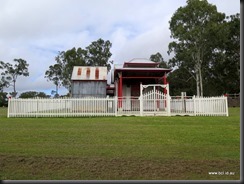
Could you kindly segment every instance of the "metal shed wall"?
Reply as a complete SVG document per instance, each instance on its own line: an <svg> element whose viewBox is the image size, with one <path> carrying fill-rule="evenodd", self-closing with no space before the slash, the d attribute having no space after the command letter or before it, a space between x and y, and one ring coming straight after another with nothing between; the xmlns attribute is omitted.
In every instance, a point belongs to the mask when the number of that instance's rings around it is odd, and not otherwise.
<svg viewBox="0 0 244 184"><path fill-rule="evenodd" d="M76 98L91 97L106 97L106 91L107 81L72 81L72 97Z"/></svg>

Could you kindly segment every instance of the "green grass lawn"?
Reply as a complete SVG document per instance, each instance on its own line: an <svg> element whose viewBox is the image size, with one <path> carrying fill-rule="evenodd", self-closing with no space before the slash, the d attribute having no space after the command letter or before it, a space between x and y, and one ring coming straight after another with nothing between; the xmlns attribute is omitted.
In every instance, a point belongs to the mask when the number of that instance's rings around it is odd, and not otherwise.
<svg viewBox="0 0 244 184"><path fill-rule="evenodd" d="M229 108L229 117L118 117L82 118L6 118L7 111L6 108L0 108L0 179L3 180L240 180L240 108ZM209 172L218 172L215 174L209 174Z"/></svg>

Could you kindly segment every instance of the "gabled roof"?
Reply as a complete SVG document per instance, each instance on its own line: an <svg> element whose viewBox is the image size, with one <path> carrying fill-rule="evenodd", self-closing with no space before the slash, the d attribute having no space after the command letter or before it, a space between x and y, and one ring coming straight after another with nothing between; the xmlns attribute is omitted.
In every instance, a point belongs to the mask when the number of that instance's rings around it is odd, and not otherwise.
<svg viewBox="0 0 244 184"><path fill-rule="evenodd" d="M154 62L145 58L135 58L129 61L124 63L123 67L125 68L132 67L152 67L156 68L159 64L158 62Z"/></svg>
<svg viewBox="0 0 244 184"><path fill-rule="evenodd" d="M146 59L142 58L136 58L129 61L130 62L125 62L123 66L124 67L118 67L114 68L114 77L117 77L119 72L122 72L123 74L123 78L154 78L152 77L157 78L161 77L166 74L172 71L172 69L163 68L159 68L159 63Z"/></svg>

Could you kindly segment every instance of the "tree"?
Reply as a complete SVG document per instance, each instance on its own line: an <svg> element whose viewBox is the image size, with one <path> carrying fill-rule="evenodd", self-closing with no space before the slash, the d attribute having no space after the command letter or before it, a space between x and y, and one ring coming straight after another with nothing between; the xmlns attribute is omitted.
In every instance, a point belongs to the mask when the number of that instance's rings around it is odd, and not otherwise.
<svg viewBox="0 0 244 184"><path fill-rule="evenodd" d="M38 97L43 98L50 98L50 95L47 95L43 92L29 91L25 92L24 92L20 94L19 98L34 98Z"/></svg>
<svg viewBox="0 0 244 184"><path fill-rule="evenodd" d="M112 45L109 41L105 41L102 39L97 39L99 40L92 42L88 47L87 45L86 49L78 48L76 49L75 47L69 50L65 51L59 52L58 56L55 59L57 63L54 65L49 67L49 70L46 71L45 76L47 78L51 81L53 81L55 85L60 82L69 92L70 95L71 93L71 81L72 71L74 66L105 66L110 70L112 61L108 61L111 56L110 49Z"/></svg>
<svg viewBox="0 0 244 184"><path fill-rule="evenodd" d="M6 106L5 107L8 105L8 101L7 94L6 92L1 92L0 90L0 107Z"/></svg>
<svg viewBox="0 0 244 184"><path fill-rule="evenodd" d="M111 68L111 65L109 65L113 63L113 61L109 61L109 59L112 55L110 51L111 46L112 48L112 42L111 44L109 40L105 41L101 38L96 41L92 42L87 48L86 46L87 54L87 60L86 62L88 66L106 66L108 69L109 72Z"/></svg>
<svg viewBox="0 0 244 184"><path fill-rule="evenodd" d="M211 51L215 46L217 39L220 35L219 26L224 22L225 14L218 12L216 6L209 4L207 0L187 0L187 6L178 8L172 17L169 23L170 23L171 37L176 40L169 44L169 49L168 53L174 52L175 56L172 60L168 61L174 66L181 66L185 68L192 75L196 82L197 96L203 96L203 75L202 71L206 69L209 65L209 61L206 60L207 54L211 53Z"/></svg>
<svg viewBox="0 0 244 184"><path fill-rule="evenodd" d="M55 73L59 75L57 75L57 79L60 80L62 85L71 92L71 78L73 67L74 66L86 66L86 55L87 51L81 48L76 49L75 47L69 50L60 52L59 54L55 59L57 63L57 66L54 68L58 68L58 70L61 70L61 73ZM54 80L56 81L55 77ZM48 74L47 71L46 73ZM46 76L48 76L47 74Z"/></svg>
<svg viewBox="0 0 244 184"><path fill-rule="evenodd" d="M182 68L177 68L179 69L175 69L173 72L169 73L168 79L170 91L170 95L175 96L177 96L181 94L181 92L186 92L187 96L193 96L196 92L195 86L193 85L194 83L194 79L191 75L186 69Z"/></svg>
<svg viewBox="0 0 244 184"><path fill-rule="evenodd" d="M210 66L208 72L209 80L207 81L220 91L217 92L218 95L225 93L231 94L240 92L240 16L241 15L237 14L226 17L226 23L225 21L220 29L222 33L222 38L218 38L219 42L217 48L213 49L212 53L210 53L208 58L210 62Z"/></svg>
<svg viewBox="0 0 244 184"><path fill-rule="evenodd" d="M1 73L0 78L1 76L0 83L0 92L3 92L3 90L6 86L6 88L9 87L9 82L6 77L4 69L5 65L6 64L2 61L0 61L0 72L1 70L0 75Z"/></svg>
<svg viewBox="0 0 244 184"><path fill-rule="evenodd" d="M9 83L6 79L4 75L5 74L1 75L0 86L0 92L4 92L3 91L4 88L9 86Z"/></svg>
<svg viewBox="0 0 244 184"><path fill-rule="evenodd" d="M156 62L160 63L159 64L159 67L162 68L168 68L168 66L166 62L164 60L162 56L158 51L156 54L152 54L150 57L150 60Z"/></svg>
<svg viewBox="0 0 244 184"><path fill-rule="evenodd" d="M39 92L37 95L37 97L44 98L50 98L51 96L46 94L43 92Z"/></svg>
<svg viewBox="0 0 244 184"><path fill-rule="evenodd" d="M48 81L52 81L55 84L56 88L55 94L58 95L58 88L61 84L62 69L61 66L62 65L56 64L52 65L48 68L50 69L46 71L45 74L45 78L49 79L48 80Z"/></svg>
<svg viewBox="0 0 244 184"><path fill-rule="evenodd" d="M5 83L9 85L9 86L13 86L14 91L12 92L14 98L17 94L16 89L16 83L18 76L22 76L21 75L25 76L29 76L28 67L29 65L25 60L21 59L14 59L15 64L13 65L9 63L7 63L1 62L0 64L1 66L4 70L3 74L5 75Z"/></svg>

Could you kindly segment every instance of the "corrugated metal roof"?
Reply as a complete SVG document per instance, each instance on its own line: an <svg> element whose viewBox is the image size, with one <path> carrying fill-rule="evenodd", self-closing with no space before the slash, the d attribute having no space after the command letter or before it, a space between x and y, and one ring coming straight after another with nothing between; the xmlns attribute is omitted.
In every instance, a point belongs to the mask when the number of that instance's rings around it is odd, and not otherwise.
<svg viewBox="0 0 244 184"><path fill-rule="evenodd" d="M71 80L107 80L107 67L100 67L82 66L74 66L73 69Z"/></svg>

